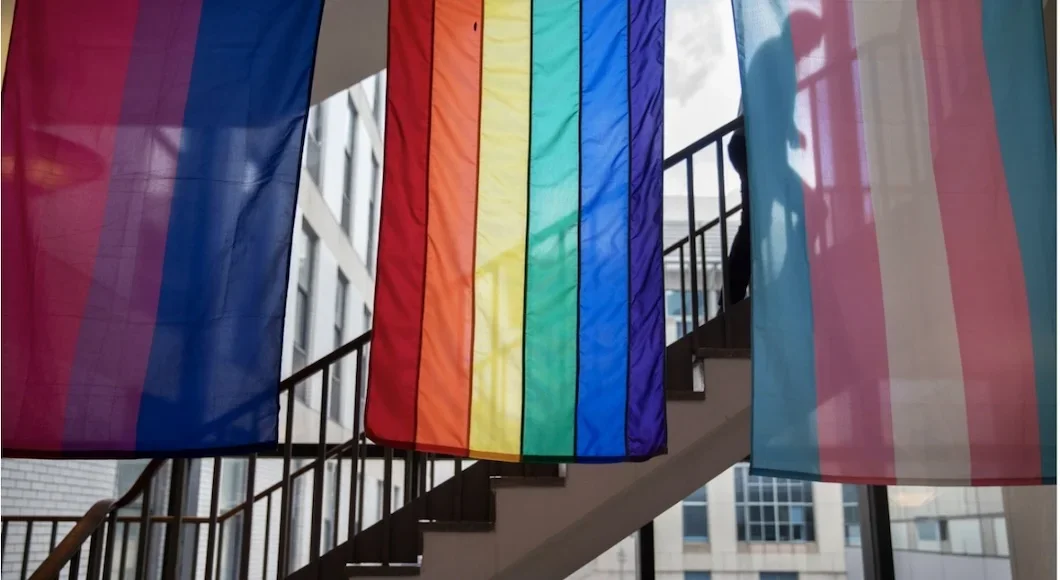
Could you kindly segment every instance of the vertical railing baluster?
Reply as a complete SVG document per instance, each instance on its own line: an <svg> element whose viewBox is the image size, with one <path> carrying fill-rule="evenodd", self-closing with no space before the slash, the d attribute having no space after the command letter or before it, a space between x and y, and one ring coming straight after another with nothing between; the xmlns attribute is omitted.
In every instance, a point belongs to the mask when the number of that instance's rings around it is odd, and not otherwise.
<svg viewBox="0 0 1060 580"><path fill-rule="evenodd" d="M698 234L700 246L700 251L699 256L702 275L702 286L700 304L703 309L703 317L704 325L710 318L709 314L710 310L708 302L709 298L710 279L708 273L706 245L706 230Z"/></svg>
<svg viewBox="0 0 1060 580"><path fill-rule="evenodd" d="M678 248L680 288L680 310L681 314L680 323L680 331L677 338L681 338L688 332L687 325L686 293L685 274L685 257L684 246L682 243Z"/></svg>
<svg viewBox="0 0 1060 580"><path fill-rule="evenodd" d="M360 469L358 464L363 441L361 431L361 427L363 359L363 346L359 346L354 352L355 360L355 381L353 429L354 442L350 452L351 465L350 480L349 504L347 529L350 554L348 561L353 563L356 552L356 535L359 531L358 518L362 515L358 502Z"/></svg>
<svg viewBox="0 0 1060 580"><path fill-rule="evenodd" d="M190 575L193 579L198 578L198 573L199 542L201 534L201 522L195 522L193 525L193 548L191 551L191 558Z"/></svg>
<svg viewBox="0 0 1060 580"><path fill-rule="evenodd" d="M256 454L250 454L247 460L246 475L245 503L242 512L242 534L241 532L239 579L244 580L248 578L253 529L253 509L255 492L256 464L257 458Z"/></svg>
<svg viewBox="0 0 1060 580"><path fill-rule="evenodd" d="M142 498L141 512L139 521L138 534L138 542L136 560L136 576L137 580L143 579L147 578L148 561L148 549L150 545L151 528L150 521L150 508L152 492L154 485L154 481L148 483L144 491Z"/></svg>
<svg viewBox="0 0 1060 580"><path fill-rule="evenodd" d="M186 474L187 460L182 458L176 458L171 461L169 497L167 511L168 518L165 527L165 533L161 576L162 580L175 580L179 574L180 536L180 529L182 525L187 478Z"/></svg>
<svg viewBox="0 0 1060 580"><path fill-rule="evenodd" d="M358 533L363 530L365 509L366 482L366 478L368 455L368 447L366 434L362 434L359 445L360 449L359 454L360 467L358 470L358 487L357 510L358 514L357 529Z"/></svg>
<svg viewBox="0 0 1060 580"><path fill-rule="evenodd" d="M228 520L226 519L220 519L218 526L218 539L217 554L215 566L215 573L218 580L221 579L222 566L224 559L224 540L226 524Z"/></svg>
<svg viewBox="0 0 1060 580"><path fill-rule="evenodd" d="M262 561L262 580L267 580L268 574L268 558L270 546L271 526L272 498L274 494L270 493L266 496L266 503L264 537Z"/></svg>
<svg viewBox="0 0 1060 580"><path fill-rule="evenodd" d="M321 372L322 380L320 412L318 430L317 455L313 472L313 489L310 540L310 562L316 562L320 557L323 510L324 476L326 455L327 451L327 430L328 416L327 411L329 391L329 366L325 366Z"/></svg>
<svg viewBox="0 0 1060 580"><path fill-rule="evenodd" d="M112 511L108 518L105 550L102 574L104 578L110 579L112 575L114 550L117 522L117 511Z"/></svg>
<svg viewBox="0 0 1060 580"><path fill-rule="evenodd" d="M298 385L291 385L288 391L285 425L285 433L284 450L279 529L278 541L277 579L282 580L286 577L289 557L291 502L292 483L291 478L291 466L293 447L294 390Z"/></svg>
<svg viewBox="0 0 1060 580"><path fill-rule="evenodd" d="M381 528L383 537L382 541L380 558L382 565L389 565L390 561L390 554L391 516L390 512L392 505L391 501L393 484L393 460L394 454L393 449L387 447L384 452L384 482L382 494L382 517Z"/></svg>
<svg viewBox="0 0 1060 580"><path fill-rule="evenodd" d="M688 221L690 262L691 266L690 270L691 276L690 280L692 300L691 308L692 312L692 323L693 345L695 342L695 330L699 324L699 313L697 297L698 293L698 279L696 269L696 257L695 236L696 224L693 163L691 155L685 160L688 203Z"/></svg>
<svg viewBox="0 0 1060 580"><path fill-rule="evenodd" d="M81 549L78 549L75 553L70 563L69 568L69 572L68 576L69 580L78 580L78 576L79 572L80 562L82 555ZM142 576L141 578L146 578Z"/></svg>
<svg viewBox="0 0 1060 580"><path fill-rule="evenodd" d="M124 580L126 572L129 540L131 523L127 521L123 522L122 541L119 564L119 580Z"/></svg>
<svg viewBox="0 0 1060 580"><path fill-rule="evenodd" d="M26 527L26 532L23 549L20 578L23 579L27 578L31 541L32 537L33 521L28 521Z"/></svg>
<svg viewBox="0 0 1060 580"><path fill-rule="evenodd" d="M9 525L8 521L3 521L0 525L0 561L2 561L3 555L6 555L6 549L8 526Z"/></svg>
<svg viewBox="0 0 1060 580"><path fill-rule="evenodd" d="M49 542L49 553L55 549L57 539L58 521L54 521L52 524Z"/></svg>
<svg viewBox="0 0 1060 580"><path fill-rule="evenodd" d="M728 241L727 214L725 195L724 168L723 139L719 138L716 145L716 153L718 184L719 223L721 243L722 263L722 282L723 286L722 297L722 314L728 311L733 298L730 294L729 250ZM731 346L730 325L728 320L723 317L722 321L724 336L724 345L727 347ZM745 207L740 211L746 211Z"/></svg>
<svg viewBox="0 0 1060 580"><path fill-rule="evenodd" d="M414 478L416 477L415 470L417 461L416 458L417 452L408 450L404 452L403 479L403 484L402 505L406 505L411 502L412 493L414 490Z"/></svg>
<svg viewBox="0 0 1060 580"><path fill-rule="evenodd" d="M340 524L339 519L341 511L342 465L342 453L340 452L335 454L335 475L333 485L333 495L332 504L333 512L331 540L331 545L325 547L328 551L338 545L339 541L339 532Z"/></svg>
<svg viewBox="0 0 1060 580"><path fill-rule="evenodd" d="M103 530L99 528L89 537L89 550L87 572L87 580L99 580L99 576L101 569L101 563L103 544Z"/></svg>
<svg viewBox="0 0 1060 580"><path fill-rule="evenodd" d="M205 580L213 579L215 554L217 547L215 541L218 534L218 521L219 499L223 458L219 456L214 458L212 469L211 485L210 508L207 531L207 539L204 574Z"/></svg>

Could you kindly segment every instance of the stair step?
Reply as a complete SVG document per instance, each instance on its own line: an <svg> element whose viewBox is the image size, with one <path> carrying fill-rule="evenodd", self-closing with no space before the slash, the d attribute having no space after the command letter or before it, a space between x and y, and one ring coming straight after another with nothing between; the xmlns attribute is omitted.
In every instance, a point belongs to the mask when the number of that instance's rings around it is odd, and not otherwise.
<svg viewBox="0 0 1060 580"><path fill-rule="evenodd" d="M390 565L372 564L347 564L346 569L349 577L414 577L420 575L420 565L416 564L394 564Z"/></svg>
<svg viewBox="0 0 1060 580"><path fill-rule="evenodd" d="M498 477L491 477L490 481L492 488L507 487L561 487L565 485L565 478L557 476L500 476Z"/></svg>
<svg viewBox="0 0 1060 580"><path fill-rule="evenodd" d="M418 523L422 531L439 532L457 532L480 533L490 532L494 530L494 523L483 521L443 521L423 520Z"/></svg>
<svg viewBox="0 0 1060 580"><path fill-rule="evenodd" d="M682 390L667 390L666 395L667 400L676 401L702 401L706 399L706 394L704 391Z"/></svg>
<svg viewBox="0 0 1060 580"><path fill-rule="evenodd" d="M704 347L696 349L695 354L697 360L708 359L747 359L751 358L751 354L750 349L744 348L727 348Z"/></svg>

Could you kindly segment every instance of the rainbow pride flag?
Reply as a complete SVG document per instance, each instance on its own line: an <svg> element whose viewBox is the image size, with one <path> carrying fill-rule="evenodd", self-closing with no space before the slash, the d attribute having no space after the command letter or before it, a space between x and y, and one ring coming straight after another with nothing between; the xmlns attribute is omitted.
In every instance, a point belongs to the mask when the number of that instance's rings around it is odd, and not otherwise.
<svg viewBox="0 0 1060 580"><path fill-rule="evenodd" d="M870 484L1012 485L1056 482L1056 149L1039 0L899 0L852 2L845 0L738 0L734 2L749 152L753 248L753 414L752 470L757 474Z"/></svg>
<svg viewBox="0 0 1060 580"><path fill-rule="evenodd" d="M321 0L105 0L22 0L17 5L5 74L2 107L2 410L4 455L114 457L214 453L272 446L277 442L278 391L287 275L304 125L322 4Z"/></svg>
<svg viewBox="0 0 1060 580"><path fill-rule="evenodd" d="M366 426L372 440L402 448L489 459L611 462L642 459L666 452L663 376L664 328L662 261L662 200L663 0L442 0L411 2L390 1L388 85L383 200Z"/></svg>

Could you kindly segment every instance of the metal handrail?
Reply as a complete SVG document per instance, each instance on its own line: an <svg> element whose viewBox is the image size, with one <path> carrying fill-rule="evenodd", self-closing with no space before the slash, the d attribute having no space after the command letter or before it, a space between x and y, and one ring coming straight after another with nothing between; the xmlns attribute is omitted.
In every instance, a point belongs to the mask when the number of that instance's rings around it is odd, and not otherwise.
<svg viewBox="0 0 1060 580"><path fill-rule="evenodd" d="M108 518L118 510L129 505L142 494L151 484L155 475L167 460L163 459L153 459L144 469L127 491L118 500L99 500L77 522L74 527L51 552L33 574L29 580L41 580L57 578L62 569L81 551L83 544L91 538Z"/></svg>

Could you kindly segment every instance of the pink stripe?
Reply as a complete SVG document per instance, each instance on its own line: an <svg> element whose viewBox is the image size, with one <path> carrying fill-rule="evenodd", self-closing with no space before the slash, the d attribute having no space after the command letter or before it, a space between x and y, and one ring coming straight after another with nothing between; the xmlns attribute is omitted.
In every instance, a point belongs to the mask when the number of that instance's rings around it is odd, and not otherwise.
<svg viewBox="0 0 1060 580"><path fill-rule="evenodd" d="M895 475L888 381L889 376L881 278L874 222L865 208L869 196L868 175L863 174L864 147L859 106L859 73L852 38L853 21L849 2L824 2L821 17L823 42L808 62L821 68L815 79L800 84L800 97L810 99L817 188L805 187L805 212L813 303L818 406L817 424L822 476L829 479L858 477L876 483L893 483ZM796 47L817 45L810 21L793 20L793 42Z"/></svg>
<svg viewBox="0 0 1060 580"><path fill-rule="evenodd" d="M64 449L134 449L136 441L138 412L153 338L184 113L196 47L201 1L140 0L139 18L132 46L121 116L113 158L107 208L96 259L93 284L85 310L77 356L69 386Z"/></svg>
<svg viewBox="0 0 1060 580"><path fill-rule="evenodd" d="M920 34L923 48L934 170L950 275L966 395L972 483L996 485L1039 477L1041 468L1035 382L1029 315L1024 276L997 135L991 91L982 44L982 17L980 1L967 2L954 11L952 1L918 0Z"/></svg>
<svg viewBox="0 0 1060 580"><path fill-rule="evenodd" d="M61 448L67 405L67 388L92 277L106 205L112 159L129 55L139 4L136 0L113 0L100 4L79 0L54 0L46 2L20 2L14 23L3 97L3 189L2 204L3 314L2 393L4 449L57 451Z"/></svg>

